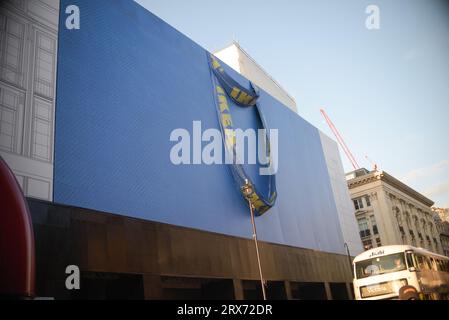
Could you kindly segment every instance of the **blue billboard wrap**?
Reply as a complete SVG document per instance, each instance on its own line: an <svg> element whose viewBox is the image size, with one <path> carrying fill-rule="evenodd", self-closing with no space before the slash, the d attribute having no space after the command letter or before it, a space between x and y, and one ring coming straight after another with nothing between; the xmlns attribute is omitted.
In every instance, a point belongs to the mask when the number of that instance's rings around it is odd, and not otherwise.
<svg viewBox="0 0 449 320"><path fill-rule="evenodd" d="M202 130L220 129L207 51L131 0L63 1L61 5L59 36L55 140L54 202L240 237L251 238L251 225L249 211L227 165L174 165L169 157L175 142L170 141L171 133L180 127L189 130L193 136L193 121L201 121ZM278 129L278 168L276 176L277 198L275 206L256 220L259 239L263 241L336 253L344 253L343 239L322 146L318 130L261 89L258 105L269 129ZM230 100L230 108L235 128L263 128L255 107L239 108ZM268 194L269 177L260 175L258 165L245 166L246 172L260 192ZM65 24L67 5L77 5L80 10L80 29L66 29ZM249 89L251 83L223 63L226 72L242 86Z"/></svg>

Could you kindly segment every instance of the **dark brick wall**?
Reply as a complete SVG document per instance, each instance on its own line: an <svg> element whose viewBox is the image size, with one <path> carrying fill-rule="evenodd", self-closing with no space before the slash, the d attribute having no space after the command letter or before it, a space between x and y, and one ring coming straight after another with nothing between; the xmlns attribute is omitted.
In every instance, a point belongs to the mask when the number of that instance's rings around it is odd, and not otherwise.
<svg viewBox="0 0 449 320"><path fill-rule="evenodd" d="M72 298L74 294L65 289L65 268L69 265L76 265L84 272L90 272L135 275L142 275L146 298L163 298L164 290L160 281L161 276L206 279L250 280L257 281L259 278L253 241L217 234L120 216L29 199L29 203L33 221L36 242L37 272L37 285L38 295L65 299ZM346 256L267 243L260 243L261 261L266 280L273 281L346 283L351 282L351 275Z"/></svg>

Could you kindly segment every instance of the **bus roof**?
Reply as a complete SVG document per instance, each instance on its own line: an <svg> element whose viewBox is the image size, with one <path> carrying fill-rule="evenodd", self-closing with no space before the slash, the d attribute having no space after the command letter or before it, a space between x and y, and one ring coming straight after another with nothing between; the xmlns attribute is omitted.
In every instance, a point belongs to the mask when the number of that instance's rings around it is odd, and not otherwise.
<svg viewBox="0 0 449 320"><path fill-rule="evenodd" d="M415 252L420 253L424 255L431 256L446 260L449 260L449 258L432 252L428 250L407 245L393 245L391 246L387 246L375 248L367 251L355 257L354 262L362 261L373 258L373 257L390 255L393 254L407 251L412 250Z"/></svg>

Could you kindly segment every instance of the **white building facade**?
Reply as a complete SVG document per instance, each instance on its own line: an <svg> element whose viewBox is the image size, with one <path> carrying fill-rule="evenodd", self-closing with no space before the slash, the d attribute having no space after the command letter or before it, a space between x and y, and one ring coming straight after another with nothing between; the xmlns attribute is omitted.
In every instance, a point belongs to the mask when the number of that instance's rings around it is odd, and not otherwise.
<svg viewBox="0 0 449 320"><path fill-rule="evenodd" d="M0 2L0 154L13 170L26 196L47 200L52 200L53 176L53 155L55 100L56 92L57 35L58 30L59 0L10 0Z"/></svg>

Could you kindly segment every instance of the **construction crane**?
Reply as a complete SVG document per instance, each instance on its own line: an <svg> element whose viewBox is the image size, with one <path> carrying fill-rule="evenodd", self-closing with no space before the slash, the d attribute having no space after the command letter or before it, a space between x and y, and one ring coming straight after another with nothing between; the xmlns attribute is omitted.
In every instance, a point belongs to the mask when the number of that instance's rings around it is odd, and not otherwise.
<svg viewBox="0 0 449 320"><path fill-rule="evenodd" d="M361 169L358 163L348 147L345 142L341 135L327 114L324 109L320 109L320 111L324 117L327 123L334 134L338 142L345 153L348 159L352 165L355 171L356 170Z"/></svg>

